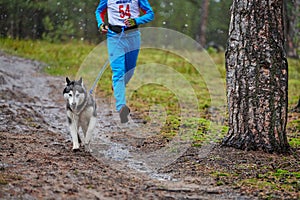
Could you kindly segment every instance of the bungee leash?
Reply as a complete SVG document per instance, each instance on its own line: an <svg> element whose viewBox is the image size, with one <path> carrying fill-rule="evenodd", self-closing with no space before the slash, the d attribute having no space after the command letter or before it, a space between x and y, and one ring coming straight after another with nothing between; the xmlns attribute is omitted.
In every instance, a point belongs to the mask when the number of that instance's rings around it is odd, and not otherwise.
<svg viewBox="0 0 300 200"><path fill-rule="evenodd" d="M100 70L96 79L93 84L93 85L90 90L89 92L91 96L100 78L104 72L107 67L109 63L109 58L108 58ZM119 44L120 40L122 37L124 33L124 29L125 31L126 26L121 28L123 29L122 30L118 39L117 44ZM112 52L114 51L117 45L116 45Z"/></svg>

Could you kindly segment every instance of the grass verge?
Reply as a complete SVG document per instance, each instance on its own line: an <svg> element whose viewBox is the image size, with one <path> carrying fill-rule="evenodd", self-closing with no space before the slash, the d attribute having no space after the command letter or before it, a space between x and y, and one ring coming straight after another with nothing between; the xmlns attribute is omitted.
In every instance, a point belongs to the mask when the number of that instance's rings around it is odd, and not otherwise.
<svg viewBox="0 0 300 200"><path fill-rule="evenodd" d="M51 75L57 75L75 77L82 63L96 46L82 42L64 43L56 44L43 41L21 40L14 40L1 38L0 49L10 54L16 55L31 59L37 60L46 63L44 70ZM195 121L191 118L192 123L198 123L199 127L192 137L198 145L203 139L202 136L207 132L217 130L207 130L211 121L222 126L215 126L221 129L218 133L225 134L226 130L225 113L221 113L223 119L217 119L209 114L209 110L211 105L210 96L204 80L191 63L188 62L183 58L178 55L154 49L142 49L138 61L137 66L147 63L158 63L166 66L170 66L184 77L188 81L195 92L200 115ZM180 125L180 118L177 117L180 112L180 108L179 101L180 99L164 86L152 84L148 84L134 91L131 97L130 106L139 111L144 119L150 121L149 112L152 106L158 104L165 108L166 112L166 118L165 125L161 132L167 133L176 131ZM299 97L300 79L300 60L289 59L289 107L292 108L297 102ZM296 116L292 116L287 128L291 133L290 144L294 147L299 147L299 130L300 122ZM106 70L101 80L101 88L100 92L102 96L112 96L111 85L111 74L110 70ZM225 78L224 53L212 53L210 56L216 65L222 77ZM190 126L190 124L183 124L183 126Z"/></svg>

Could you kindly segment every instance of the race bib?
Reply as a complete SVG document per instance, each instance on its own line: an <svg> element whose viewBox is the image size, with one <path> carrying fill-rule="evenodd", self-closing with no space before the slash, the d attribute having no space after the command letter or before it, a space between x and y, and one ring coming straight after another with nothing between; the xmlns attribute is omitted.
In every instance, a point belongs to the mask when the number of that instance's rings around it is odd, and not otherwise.
<svg viewBox="0 0 300 200"><path fill-rule="evenodd" d="M124 21L126 19L131 18L135 18L139 17L140 12L138 2L138 0L108 0L107 6L108 14L108 22L112 25L114 25L125 26Z"/></svg>

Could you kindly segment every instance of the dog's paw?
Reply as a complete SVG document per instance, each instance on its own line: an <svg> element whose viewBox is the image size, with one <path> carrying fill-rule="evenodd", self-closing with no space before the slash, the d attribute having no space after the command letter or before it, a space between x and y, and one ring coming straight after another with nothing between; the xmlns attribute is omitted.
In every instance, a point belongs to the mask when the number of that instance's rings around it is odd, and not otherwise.
<svg viewBox="0 0 300 200"><path fill-rule="evenodd" d="M73 151L80 148L79 143L73 143L73 149L72 147Z"/></svg>
<svg viewBox="0 0 300 200"><path fill-rule="evenodd" d="M85 144L85 152L90 153L92 153L92 149L90 148L90 144Z"/></svg>
<svg viewBox="0 0 300 200"><path fill-rule="evenodd" d="M80 149L79 148L75 148L75 150L73 147L72 151L75 153L80 151Z"/></svg>
<svg viewBox="0 0 300 200"><path fill-rule="evenodd" d="M94 151L91 149L85 149L85 152L88 153L92 153Z"/></svg>

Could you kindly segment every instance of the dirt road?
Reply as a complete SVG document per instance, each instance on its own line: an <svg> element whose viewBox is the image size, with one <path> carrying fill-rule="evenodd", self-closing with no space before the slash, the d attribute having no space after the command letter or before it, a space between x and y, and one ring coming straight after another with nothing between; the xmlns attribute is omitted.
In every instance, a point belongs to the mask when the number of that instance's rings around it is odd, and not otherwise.
<svg viewBox="0 0 300 200"><path fill-rule="evenodd" d="M114 150L113 155L107 157L107 153L97 154L97 148L103 148L95 143L92 154L81 151L75 153L71 151L72 145L67 127L62 91L64 86L64 77L51 77L40 72L43 64L33 61L7 55L0 52L0 190L0 199L252 199L256 197L247 197L238 190L231 189L230 184L217 184L217 180L206 176L204 172L210 165L204 163L200 169L179 164L162 168L156 171L152 168L147 168L146 164L136 159L122 159L130 146L135 155L140 153L138 147L143 146L147 138L131 137L134 126L118 131L120 128L115 121L106 121L115 116L110 110L110 106L105 104L104 100L98 99L99 118L98 129L103 130L109 130L102 135L105 147ZM194 166L200 166L201 159L197 159L197 149L190 148L186 153L184 157L179 159L190 159ZM148 148L159 148L159 144L148 146ZM147 149L142 149L140 155L146 155ZM211 165L215 161L208 159ZM137 165L143 166L138 169Z"/></svg>

